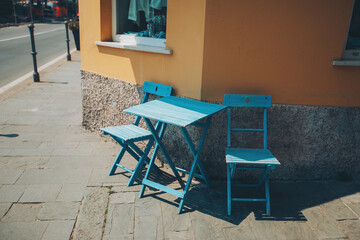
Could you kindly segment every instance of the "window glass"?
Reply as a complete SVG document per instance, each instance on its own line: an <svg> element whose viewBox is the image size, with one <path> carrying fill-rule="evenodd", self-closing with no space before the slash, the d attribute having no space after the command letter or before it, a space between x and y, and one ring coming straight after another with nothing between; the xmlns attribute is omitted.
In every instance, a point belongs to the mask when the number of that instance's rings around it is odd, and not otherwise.
<svg viewBox="0 0 360 240"><path fill-rule="evenodd" d="M167 4L167 0L116 0L116 34L120 34L131 35L139 37L144 37L164 39L166 38L166 24Z"/></svg>

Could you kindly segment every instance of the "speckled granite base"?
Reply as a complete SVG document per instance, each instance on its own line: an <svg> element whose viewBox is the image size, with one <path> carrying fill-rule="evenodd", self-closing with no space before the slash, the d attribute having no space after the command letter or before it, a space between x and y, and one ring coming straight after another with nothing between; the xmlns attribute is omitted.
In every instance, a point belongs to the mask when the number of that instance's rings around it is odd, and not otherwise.
<svg viewBox="0 0 360 240"><path fill-rule="evenodd" d="M298 180L304 180L336 178L339 172L345 172L355 177L360 175L360 108L287 105L274 105L268 112L268 147L279 160L282 165L271 173L271 178L275 179ZM124 109L139 103L142 97L141 86L134 85L112 78L105 77L94 73L82 71L83 126L92 131L100 131L100 127L128 124L134 121L134 116L123 113ZM226 167L224 158L226 145L226 110L214 116L205 143L201 157L207 171L211 178L226 178ZM189 168L192 157L178 127L169 126L164 137L164 142L175 163L180 167ZM255 109L239 109L234 112L233 117L240 126L260 127L262 123L253 119L259 119L261 112ZM262 143L262 135L255 136L240 133L233 136L232 140L234 145L241 142L248 147L263 147L254 143L257 142ZM188 127L189 132L195 142L199 141L201 131L194 127Z"/></svg>
<svg viewBox="0 0 360 240"><path fill-rule="evenodd" d="M142 94L141 87L112 78L104 77L94 73L82 71L82 93L83 115L83 125L88 129L92 131L100 131L100 128L110 126L127 123L128 124L134 121L135 116L124 113L123 110L136 104L140 103L143 96Z"/></svg>

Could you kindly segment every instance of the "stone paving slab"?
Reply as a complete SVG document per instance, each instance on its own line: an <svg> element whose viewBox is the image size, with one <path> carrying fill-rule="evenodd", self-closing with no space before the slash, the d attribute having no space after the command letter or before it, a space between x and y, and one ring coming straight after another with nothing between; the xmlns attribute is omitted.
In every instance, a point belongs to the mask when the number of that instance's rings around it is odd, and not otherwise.
<svg viewBox="0 0 360 240"><path fill-rule="evenodd" d="M12 150L9 148L3 148L5 149L0 149L0 155L3 156L8 156L10 151Z"/></svg>
<svg viewBox="0 0 360 240"><path fill-rule="evenodd" d="M121 237L129 237L133 235L134 231L135 208L134 204L110 204L108 208L105 229L104 234L104 238L107 239L115 238L117 237L121 239Z"/></svg>
<svg viewBox="0 0 360 240"><path fill-rule="evenodd" d="M118 192L136 192L135 196L136 195L138 195L137 193L140 191L141 187L141 185L140 184L134 185L128 188L126 183L120 183L113 186L111 183L107 183L102 186L106 187L111 186L113 191Z"/></svg>
<svg viewBox="0 0 360 240"><path fill-rule="evenodd" d="M42 143L38 146L41 148L77 148L79 146L79 142L64 141L60 142L54 141L56 142L40 142Z"/></svg>
<svg viewBox="0 0 360 240"><path fill-rule="evenodd" d="M43 221L56 220L75 220L78 214L80 203L78 202L45 202L43 206L38 215L38 219Z"/></svg>
<svg viewBox="0 0 360 240"><path fill-rule="evenodd" d="M360 192L356 192L356 193L351 194L341 197L342 202L344 202L346 204L356 203L360 204ZM360 190L360 185L359 188Z"/></svg>
<svg viewBox="0 0 360 240"><path fill-rule="evenodd" d="M152 197L144 197L144 198L137 200L135 203L136 210L135 215L136 217L151 216L158 217L162 216L162 212L160 203L162 202L157 199Z"/></svg>
<svg viewBox="0 0 360 240"><path fill-rule="evenodd" d="M107 184L116 183L121 183L126 184L129 180L130 175L127 172L123 174L117 174L110 176L109 177L108 173L110 169L108 168L95 168L91 175L88 185L89 186L101 186L104 184L109 183Z"/></svg>
<svg viewBox="0 0 360 240"><path fill-rule="evenodd" d="M7 213L12 205L12 203L8 202L10 203L0 203L0 219Z"/></svg>
<svg viewBox="0 0 360 240"><path fill-rule="evenodd" d="M66 240L70 239L75 223L75 220L60 220L58 221L50 221L46 230L42 238L42 240Z"/></svg>
<svg viewBox="0 0 360 240"><path fill-rule="evenodd" d="M63 156L56 155L50 157L48 162L46 163L44 167L47 168L54 169L72 169L77 168L75 169L84 168L89 168L94 169L92 168L110 169L111 165L112 157L106 157L102 156L100 157L91 155L86 157L82 156Z"/></svg>
<svg viewBox="0 0 360 240"><path fill-rule="evenodd" d="M32 149L37 148L43 143L40 141L26 141L24 142L17 142L16 144L17 148L22 149ZM14 147L14 143L10 141L1 141L0 144L0 148L5 148L12 149Z"/></svg>
<svg viewBox="0 0 360 240"><path fill-rule="evenodd" d="M194 213L196 214L190 214L192 229L193 230L195 239L225 239L225 236L222 230L222 226L219 224L218 219L214 218L210 218L206 215L204 214L200 214Z"/></svg>
<svg viewBox="0 0 360 240"><path fill-rule="evenodd" d="M359 221L347 220L345 221L341 221L337 224L339 225L341 230L347 234L348 239L353 240L360 239L360 223Z"/></svg>
<svg viewBox="0 0 360 240"><path fill-rule="evenodd" d="M82 201L86 186L83 184L64 184L61 189L59 194L57 197L56 201L75 202L80 202Z"/></svg>
<svg viewBox="0 0 360 240"><path fill-rule="evenodd" d="M48 224L47 222L37 221L35 222L0 222L0 239L13 240L22 240L37 239L41 239L42 236L45 231Z"/></svg>
<svg viewBox="0 0 360 240"><path fill-rule="evenodd" d="M152 216L148 215L150 216L143 216L137 217L135 218L135 222L134 239L139 240L144 239L148 240L155 239L164 239L164 235L162 221L162 217L160 216Z"/></svg>
<svg viewBox="0 0 360 240"><path fill-rule="evenodd" d="M43 149L40 151L39 152L38 148L17 148L15 149L11 149L8 154L8 155L13 156L48 156L52 154L55 150L56 149L46 148L48 149Z"/></svg>
<svg viewBox="0 0 360 240"><path fill-rule="evenodd" d="M224 228L223 231L226 240L227 239L248 240L255 240L257 239L253 231L249 225L248 221L244 220L244 221L240 223L237 227L228 228Z"/></svg>
<svg viewBox="0 0 360 240"><path fill-rule="evenodd" d="M66 156L64 157L71 156L75 156L73 155L80 156L93 156L93 150L88 148L74 148L76 149L70 148L56 148L58 149L54 149L53 155L62 156Z"/></svg>
<svg viewBox="0 0 360 240"><path fill-rule="evenodd" d="M92 173L92 168L80 168L78 169L68 169L65 171L61 171L61 169L29 169L25 170L23 174L20 178L17 183L20 184L45 184L43 183L52 184L57 184L72 183L77 184L86 183L89 179Z"/></svg>
<svg viewBox="0 0 360 240"><path fill-rule="evenodd" d="M348 203L347 206L358 216L360 216L360 203Z"/></svg>
<svg viewBox="0 0 360 240"><path fill-rule="evenodd" d="M73 236L73 240L84 239L84 240L91 239L101 239L103 234L103 229L108 202L108 188L89 187L85 189L84 199L82 202L75 229Z"/></svg>
<svg viewBox="0 0 360 240"><path fill-rule="evenodd" d="M344 233L338 228L337 223L335 219L330 218L327 212L323 211L320 206L317 206L303 210L304 215L307 219L307 223L314 233L315 233L316 237L321 239L328 238L344 238L346 237Z"/></svg>
<svg viewBox="0 0 360 240"><path fill-rule="evenodd" d="M32 168L39 169L43 169L48 161L49 161L49 157L40 156L42 157L16 156L18 157L11 156L7 156L9 157L4 157L0 158L0 165L2 169L28 169Z"/></svg>
<svg viewBox="0 0 360 240"><path fill-rule="evenodd" d="M188 232L191 228L190 214L182 214L178 215L177 213L173 211L173 206L163 202L161 202L161 212L163 219L163 224L164 232L166 233L179 232L183 232L186 236L185 232Z"/></svg>
<svg viewBox="0 0 360 240"><path fill-rule="evenodd" d="M0 221L5 222L35 222L39 213L43 206L43 204L13 204L11 208L4 218Z"/></svg>
<svg viewBox="0 0 360 240"><path fill-rule="evenodd" d="M23 194L26 189L27 189L28 185L3 185L0 189L0 202L17 202Z"/></svg>
<svg viewBox="0 0 360 240"><path fill-rule="evenodd" d="M33 185L29 185L20 199L19 202L27 203L34 202L40 202L55 201L59 193L61 188L61 184L35 184Z"/></svg>
<svg viewBox="0 0 360 240"><path fill-rule="evenodd" d="M135 193L133 192L122 192L118 193L115 193L110 195L110 198L109 203L112 204L130 203L135 203Z"/></svg>
<svg viewBox="0 0 360 240"><path fill-rule="evenodd" d="M330 218L337 220L335 221L352 220L357 220L359 217L346 205L341 201L341 200L337 199L325 203L321 205L326 211Z"/></svg>
<svg viewBox="0 0 360 240"><path fill-rule="evenodd" d="M23 170L19 169L0 169L0 184L14 184L22 174L23 172Z"/></svg>
<svg viewBox="0 0 360 240"><path fill-rule="evenodd" d="M281 230L283 233L287 238L288 239L317 239L316 235L314 233L306 222L300 222L290 221L286 221L288 222L283 222L281 226L282 227Z"/></svg>
<svg viewBox="0 0 360 240"><path fill-rule="evenodd" d="M165 232L164 235L166 240L181 240L190 239L194 239L193 234L193 232L189 231L182 231L178 232Z"/></svg>

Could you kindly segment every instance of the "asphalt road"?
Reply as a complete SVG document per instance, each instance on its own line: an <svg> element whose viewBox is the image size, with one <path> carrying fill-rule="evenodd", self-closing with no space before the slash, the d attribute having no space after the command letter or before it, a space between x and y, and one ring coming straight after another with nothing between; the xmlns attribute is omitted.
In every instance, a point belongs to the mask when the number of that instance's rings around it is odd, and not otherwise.
<svg viewBox="0 0 360 240"><path fill-rule="evenodd" d="M0 29L0 87L1 87L28 73L33 71L33 64L31 52L31 45L28 25L21 25L23 26L3 28ZM62 22L61 24L36 24L34 29L36 46L38 67L43 65L59 56L67 53L66 44L65 26ZM70 50L75 48L73 37L71 31L69 31L70 45ZM40 80L41 78L41 72L40 74Z"/></svg>

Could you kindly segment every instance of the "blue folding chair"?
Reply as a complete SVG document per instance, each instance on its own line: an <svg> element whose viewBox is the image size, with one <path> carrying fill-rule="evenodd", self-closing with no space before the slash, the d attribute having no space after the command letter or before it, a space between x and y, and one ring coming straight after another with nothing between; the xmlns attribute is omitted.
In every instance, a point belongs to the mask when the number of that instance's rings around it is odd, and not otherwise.
<svg viewBox="0 0 360 240"><path fill-rule="evenodd" d="M231 201L266 202L266 214L270 216L270 205L269 182L268 178L270 170L275 168L280 163L267 148L267 108L271 107L271 96L259 95L226 94L224 98L224 103L228 108L228 118L227 141L226 155L227 173L227 207L228 215L231 215ZM252 107L263 108L263 128L259 129L239 128L231 128L231 107ZM232 148L231 145L231 131L250 132L263 132L263 149ZM263 172L259 182L256 184L232 184L236 168L237 169L243 169L262 170ZM255 187L258 189L265 183L265 198L232 198L231 193L231 186L248 187Z"/></svg>
<svg viewBox="0 0 360 240"><path fill-rule="evenodd" d="M121 149L113 164L111 169L108 175L113 175L118 167L119 167L132 174L129 180L128 185L129 186L133 185L133 183L145 164L148 164L149 160L148 155L155 140L152 135L151 132L138 126L141 119L139 115L135 120L133 124L127 125L107 127L101 129L104 135L110 135L115 141L121 145ZM156 83L145 81L143 87L144 96L142 100L142 103L148 102L150 94L152 94L164 97L170 96L172 92L172 87ZM138 161L137 165L133 171L119 164L121 160L124 155L125 151L126 151L134 158ZM144 152L134 143L146 140L150 140L146 146ZM156 128L158 131L164 127L164 125L160 123L157 123ZM156 157L156 151L153 152L152 158ZM164 132L160 130L161 133Z"/></svg>

